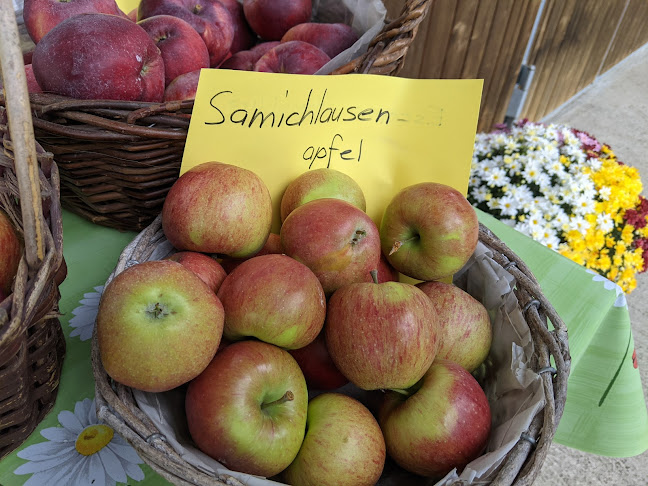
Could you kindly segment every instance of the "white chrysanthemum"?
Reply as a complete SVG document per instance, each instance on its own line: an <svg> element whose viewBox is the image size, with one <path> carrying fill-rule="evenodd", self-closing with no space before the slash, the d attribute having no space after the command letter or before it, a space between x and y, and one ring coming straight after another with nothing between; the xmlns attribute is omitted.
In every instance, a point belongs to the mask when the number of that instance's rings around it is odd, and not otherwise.
<svg viewBox="0 0 648 486"><path fill-rule="evenodd" d="M100 298L103 291L103 286L94 287L95 292L84 293L84 298L80 300L80 306L72 310L73 317L69 320L70 327L76 328L70 333L70 337L78 336L82 342L91 339L98 310Z"/></svg>
<svg viewBox="0 0 648 486"><path fill-rule="evenodd" d="M505 186L510 183L510 180L506 173L506 171L500 167L495 167L484 175L483 179L489 186L494 187L501 187Z"/></svg>
<svg viewBox="0 0 648 486"><path fill-rule="evenodd" d="M533 160L529 160L529 161L523 170L522 174L525 179L530 182L536 182L542 173L542 168L540 163Z"/></svg>
<svg viewBox="0 0 648 486"><path fill-rule="evenodd" d="M479 203L486 201L488 196L490 192L487 186L482 185L473 187L470 193L473 199Z"/></svg>
<svg viewBox="0 0 648 486"><path fill-rule="evenodd" d="M17 456L28 461L17 468L13 473L17 475L32 474L23 486L63 485L68 486L102 486L128 482L130 478L135 481L144 480L144 474L138 464L143 463L136 451L109 426L98 422L94 400L85 399L75 403L74 413L66 410L59 413L58 420L62 427L54 427L43 429L40 434L48 440L28 447L18 452Z"/></svg>
<svg viewBox="0 0 648 486"><path fill-rule="evenodd" d="M611 195L611 187L607 186L602 186L599 190L598 194L601 199L605 201L609 200L609 199Z"/></svg>
<svg viewBox="0 0 648 486"><path fill-rule="evenodd" d="M545 226L544 231L538 236L537 241L547 247L557 252L560 245L560 240L557 235L554 229L550 226Z"/></svg>
<svg viewBox="0 0 648 486"><path fill-rule="evenodd" d="M582 194L576 197L573 202L573 209L575 214L584 215L589 214L595 212L596 206L596 201L586 195Z"/></svg>
<svg viewBox="0 0 648 486"><path fill-rule="evenodd" d="M597 225L604 233L608 233L613 230L614 226L614 221L610 214L605 213L601 213L597 215Z"/></svg>
<svg viewBox="0 0 648 486"><path fill-rule="evenodd" d="M500 206L499 208L503 216L516 217L520 208L520 204L518 200L514 198L511 194L507 194L501 198L499 202Z"/></svg>
<svg viewBox="0 0 648 486"><path fill-rule="evenodd" d="M575 230L579 232L584 235L585 235L590 226L590 224L583 216L577 215L570 218L569 226L569 230Z"/></svg>

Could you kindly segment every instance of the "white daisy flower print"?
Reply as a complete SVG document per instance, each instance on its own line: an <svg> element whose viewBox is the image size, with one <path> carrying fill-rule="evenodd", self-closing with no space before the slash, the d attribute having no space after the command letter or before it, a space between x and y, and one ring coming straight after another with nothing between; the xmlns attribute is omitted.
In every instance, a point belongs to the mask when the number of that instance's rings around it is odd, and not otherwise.
<svg viewBox="0 0 648 486"><path fill-rule="evenodd" d="M13 473L17 475L32 474L23 486L41 486L47 484L73 486L114 486L117 482L126 483L130 478L135 481L142 481L145 475L139 466L143 462L133 448L108 425L99 423L97 419L94 400L86 399L75 403L74 413L66 410L59 413L58 418L61 427L44 428L41 433L48 441L30 446L21 451L17 455L28 462L18 467Z"/></svg>
<svg viewBox="0 0 648 486"><path fill-rule="evenodd" d="M69 337L79 336L81 341L86 341L91 339L98 310L100 300L103 290L103 286L94 287L95 292L84 293L84 298L80 300L80 306L72 310L73 317L69 320L70 326L74 328Z"/></svg>

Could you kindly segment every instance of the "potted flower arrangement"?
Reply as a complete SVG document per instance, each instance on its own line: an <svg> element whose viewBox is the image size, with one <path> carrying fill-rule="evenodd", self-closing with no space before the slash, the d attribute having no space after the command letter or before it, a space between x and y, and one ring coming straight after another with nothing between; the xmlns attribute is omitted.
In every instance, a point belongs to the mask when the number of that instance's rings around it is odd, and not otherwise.
<svg viewBox="0 0 648 486"><path fill-rule="evenodd" d="M636 274L646 271L648 260L648 201L641 195L642 183L638 170L619 161L610 146L602 143L588 133L562 125L536 123L521 119L510 127L498 126L493 132L476 134L468 198L474 206L486 212L555 251L618 284L627 294L636 287Z"/></svg>

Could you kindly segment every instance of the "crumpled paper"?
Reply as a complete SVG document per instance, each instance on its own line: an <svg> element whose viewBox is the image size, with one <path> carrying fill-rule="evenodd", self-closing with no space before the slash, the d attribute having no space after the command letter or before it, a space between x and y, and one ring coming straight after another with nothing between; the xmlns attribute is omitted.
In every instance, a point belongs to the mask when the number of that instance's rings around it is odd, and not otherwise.
<svg viewBox="0 0 648 486"><path fill-rule="evenodd" d="M359 38L354 45L338 55L317 71L315 74L327 74L365 53L370 43L383 27L386 15L386 10L381 0L313 0L313 21L329 23L344 23L351 26Z"/></svg>
<svg viewBox="0 0 648 486"><path fill-rule="evenodd" d="M486 451L460 471L453 470L440 481L423 480L388 462L378 486L401 486L405 484L418 484L422 486L448 486L461 479L463 485L476 485L498 467L509 452L529 426L536 413L544 407L545 398L540 375L527 366L534 351L534 347L530 331L513 292L514 278L496 262L492 258L492 252L480 242L470 261L454 276L454 283L468 292L485 305L489 312L493 326L494 339L488 359L492 364L490 371L484 382L484 388L491 404L492 420L492 431ZM196 448L191 441L184 414L184 387L164 393L148 393L134 390L135 398L140 408L153 422L180 456L189 463L207 473L229 473L248 486L267 486L283 484L271 480L231 471ZM375 407L376 392L364 392L350 384L338 390L362 401L371 409ZM152 254L150 259L164 258L170 252L168 247Z"/></svg>

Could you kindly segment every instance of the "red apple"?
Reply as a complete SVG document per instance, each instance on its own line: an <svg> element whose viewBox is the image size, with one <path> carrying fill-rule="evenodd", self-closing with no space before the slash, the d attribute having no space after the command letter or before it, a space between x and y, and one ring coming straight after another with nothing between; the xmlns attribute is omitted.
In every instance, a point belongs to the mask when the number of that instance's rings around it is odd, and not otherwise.
<svg viewBox="0 0 648 486"><path fill-rule="evenodd" d="M245 17L252 30L258 34L263 40L281 40L282 36L292 27L301 23L307 22L311 19L312 11L312 5L311 0L243 0L243 5Z"/></svg>
<svg viewBox="0 0 648 486"><path fill-rule="evenodd" d="M185 20L199 33L206 45L210 55L210 67L217 67L229 54L234 36L234 27L232 18L227 8L217 0L141 0L138 9L138 21L152 16L164 14L174 16Z"/></svg>
<svg viewBox="0 0 648 486"><path fill-rule="evenodd" d="M330 294L342 286L365 280L367 274L377 266L380 256L379 234L376 225L366 213L346 201L334 198L325 198L311 201L293 210L284 221L280 229L281 244L285 253L308 266L318 277L326 293Z"/></svg>
<svg viewBox="0 0 648 486"><path fill-rule="evenodd" d="M336 366L352 383L364 390L389 389L405 389L411 387L423 376L434 360L439 344L438 322L435 310L429 298L419 289L413 285L399 282L369 283L362 282L345 286L337 290L329 299L325 328L327 348Z"/></svg>
<svg viewBox="0 0 648 486"><path fill-rule="evenodd" d="M243 262L254 256L260 256L270 254L283 254L279 235L275 233L270 233L265 243L259 252L247 258L236 258L226 257L222 259L221 264L222 266L229 275L235 268Z"/></svg>
<svg viewBox="0 0 648 486"><path fill-rule="evenodd" d="M262 72L282 73L297 74L314 74L331 59L323 51L312 45L301 41L290 41L282 43L266 52L256 63L253 71Z"/></svg>
<svg viewBox="0 0 648 486"><path fill-rule="evenodd" d="M167 259L178 262L190 270L203 280L214 293L217 293L223 281L227 275L220 263L213 258L203 253L191 251L181 251L169 256Z"/></svg>
<svg viewBox="0 0 648 486"><path fill-rule="evenodd" d="M312 342L322 329L326 313L326 300L321 284L313 272L305 265L285 255L269 254L251 258L238 266L225 278L217 294L225 309L224 337L234 341L252 337L288 349L300 348Z"/></svg>
<svg viewBox="0 0 648 486"><path fill-rule="evenodd" d="M42 93L42 90L37 82L33 72L33 67L30 63L25 66L25 71L27 83L28 91L30 93Z"/></svg>
<svg viewBox="0 0 648 486"><path fill-rule="evenodd" d="M120 16L124 15L118 6L115 0L24 0L23 17L26 30L33 42L37 44L50 30L63 21L74 16L87 13L100 13Z"/></svg>
<svg viewBox="0 0 648 486"><path fill-rule="evenodd" d="M382 283L390 281L394 281L395 282L399 281L399 273L390 265L385 256L381 254L377 268L377 279L378 283ZM371 274L370 274L362 281L367 282L373 282L373 278Z"/></svg>
<svg viewBox="0 0 648 486"><path fill-rule="evenodd" d="M452 275L466 263L476 248L479 234L479 224L475 210L463 195L457 190L447 185L431 182L424 182L404 188L393 197L384 212L380 228L382 250L393 267L401 273L415 279L426 281L438 280Z"/></svg>
<svg viewBox="0 0 648 486"><path fill-rule="evenodd" d="M22 245L18 235L11 221L4 211L0 210L0 301L12 293L12 284L18 268L22 254Z"/></svg>
<svg viewBox="0 0 648 486"><path fill-rule="evenodd" d="M187 390L185 408L190 435L201 450L230 469L250 474L268 477L278 474L290 464L297 454L304 438L308 403L308 392L303 375L298 365L288 352L276 346L258 341L248 340L230 344L218 352L204 372L190 383Z"/></svg>
<svg viewBox="0 0 648 486"><path fill-rule="evenodd" d="M441 478L456 467L460 471L470 462L482 453L488 441L491 425L491 415L489 403L483 391L474 377L459 365L450 361L439 359L434 362L419 384L411 390L409 396L394 392L387 392L378 415L385 439L388 453L400 466L409 471L422 476Z"/></svg>
<svg viewBox="0 0 648 486"><path fill-rule="evenodd" d="M219 0L228 10L232 18L234 29L234 34L230 52L234 54L241 51L250 49L255 43L257 39L256 35L252 30L246 20L245 17L242 3L237 0Z"/></svg>
<svg viewBox="0 0 648 486"><path fill-rule="evenodd" d="M35 77L43 91L81 99L103 99L162 102L164 91L164 64L159 50L145 31L138 25L125 18L107 14L82 14L65 20L55 27L35 46L32 65Z"/></svg>
<svg viewBox="0 0 648 486"><path fill-rule="evenodd" d="M350 47L358 40L358 36L349 25L342 23L325 23L307 22L294 26L285 33L281 40L283 42L298 40L306 42L319 48L324 51L331 59Z"/></svg>
<svg viewBox="0 0 648 486"><path fill-rule="evenodd" d="M303 372L309 389L320 390L333 390L342 387L348 383L348 379L340 372L331 358L326 345L325 334L325 330L322 330L315 339L309 344L301 348L289 350L290 354L295 358Z"/></svg>
<svg viewBox="0 0 648 486"><path fill-rule="evenodd" d="M238 166L216 162L205 162L183 173L171 187L165 199L162 210L162 228L167 238L176 249L213 253L236 257L244 257L252 255L259 251L268 238L272 221L272 203L269 191L265 184L254 172Z"/></svg>
<svg viewBox="0 0 648 486"><path fill-rule="evenodd" d="M180 75L170 82L164 91L164 101L186 100L195 99L197 89L201 70L197 70Z"/></svg>
<svg viewBox="0 0 648 486"><path fill-rule="evenodd" d="M97 335L101 359L106 372L115 380L127 386L150 392L167 391L190 381L203 371L216 353L221 339L224 319L224 313L222 305L212 290L194 273L179 263L166 260L137 263L116 276L105 289L101 298L97 316Z"/></svg>
<svg viewBox="0 0 648 486"><path fill-rule="evenodd" d="M138 23L149 35L160 50L165 68L165 87L178 76L190 72L210 67L209 53L203 39L190 24L180 18L168 15L156 15L142 20Z"/></svg>
<svg viewBox="0 0 648 486"><path fill-rule="evenodd" d="M431 300L438 314L440 329L442 335L441 344L436 357L450 360L460 365L470 372L476 370L486 358L489 353L492 341L492 326L488 312L482 303L460 288L452 284L441 282L425 282L417 285Z"/></svg>
<svg viewBox="0 0 648 486"><path fill-rule="evenodd" d="M354 179L340 171L328 168L320 168L307 171L303 173L289 183L282 196L280 206L281 222L296 208L312 200L326 198L337 198L348 202L366 212L366 201L362 189Z"/></svg>
<svg viewBox="0 0 648 486"><path fill-rule="evenodd" d="M371 412L359 401L349 396L338 393L324 393L312 399L308 405L307 428L303 443L294 461L280 475L288 484L295 486L372 486L378 482L384 467L386 456L386 448L381 429Z"/></svg>
<svg viewBox="0 0 648 486"><path fill-rule="evenodd" d="M280 44L280 41L266 41L268 42L263 42L247 50L238 51L222 63L219 67L226 69L240 70L253 71L256 63L268 50Z"/></svg>

